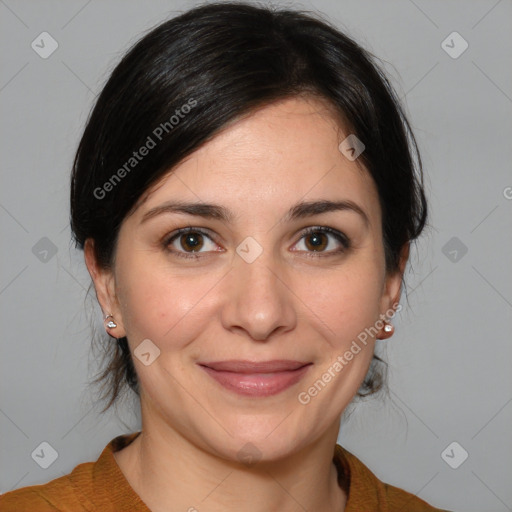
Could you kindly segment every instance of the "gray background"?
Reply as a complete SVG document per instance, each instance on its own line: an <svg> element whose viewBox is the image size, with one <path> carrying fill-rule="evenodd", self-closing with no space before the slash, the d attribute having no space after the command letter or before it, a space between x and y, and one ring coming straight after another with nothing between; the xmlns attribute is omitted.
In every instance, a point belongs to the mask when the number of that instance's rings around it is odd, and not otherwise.
<svg viewBox="0 0 512 512"><path fill-rule="evenodd" d="M432 226L413 252L407 276L409 303L395 320L396 334L386 345L390 369L390 399L369 400L356 406L340 434L340 442L371 468L379 478L406 489L437 506L459 511L512 511L512 371L511 317L512 309L512 1L317 1L274 4L318 9L381 59L405 103L424 158ZM0 302L1 314L0 492L47 481L70 472L78 463L94 460L114 436L139 429L138 413L129 400L115 413L100 415L93 389L85 385L96 369L90 350L90 317L101 327L100 311L84 302L89 282L82 255L70 243L68 196L69 174L73 155L94 98L121 55L146 29L196 3L180 1L24 1L0 0L1 75L0 88L2 173L0 198L1 248ZM30 46L42 31L49 32L60 46L48 59L42 59ZM45 440L58 452L58 458L47 470L38 466L30 454ZM452 31L458 31L470 46L455 60L440 45ZM470 454L457 469L452 469L440 455L455 440ZM449 452L452 462L460 460L461 448ZM461 42L448 43L457 51Z"/></svg>

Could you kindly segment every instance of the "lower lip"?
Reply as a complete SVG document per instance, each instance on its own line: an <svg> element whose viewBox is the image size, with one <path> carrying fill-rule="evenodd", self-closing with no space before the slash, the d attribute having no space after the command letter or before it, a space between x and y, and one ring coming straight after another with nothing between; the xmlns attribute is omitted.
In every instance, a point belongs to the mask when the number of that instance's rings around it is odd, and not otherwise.
<svg viewBox="0 0 512 512"><path fill-rule="evenodd" d="M263 397L275 395L290 387L300 381L311 365L307 365L296 370L285 371L266 374L246 374L214 370L208 367L200 365L202 369L218 382L224 387L241 395L255 397Z"/></svg>

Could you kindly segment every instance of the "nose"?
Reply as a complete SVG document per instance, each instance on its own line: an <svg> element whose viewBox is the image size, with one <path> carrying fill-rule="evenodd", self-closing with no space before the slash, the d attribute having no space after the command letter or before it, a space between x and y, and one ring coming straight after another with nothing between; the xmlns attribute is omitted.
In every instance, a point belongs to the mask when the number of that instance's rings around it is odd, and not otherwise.
<svg viewBox="0 0 512 512"><path fill-rule="evenodd" d="M295 303L297 299L286 280L286 276L281 265L275 262L270 252L265 251L252 263L245 262L243 258L235 256L232 268L225 283L225 299L223 303L222 320L224 327L228 330L239 333L252 340L259 341L265 341L279 333L283 333L295 328L297 319Z"/></svg>

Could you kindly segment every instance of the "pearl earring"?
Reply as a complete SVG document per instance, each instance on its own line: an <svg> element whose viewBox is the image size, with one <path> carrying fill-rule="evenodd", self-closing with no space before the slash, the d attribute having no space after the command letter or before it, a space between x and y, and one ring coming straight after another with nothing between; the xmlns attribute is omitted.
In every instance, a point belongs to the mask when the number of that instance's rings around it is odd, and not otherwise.
<svg viewBox="0 0 512 512"><path fill-rule="evenodd" d="M108 328L112 329L117 327L117 324L114 322L113 317L113 315L109 314L108 313L105 317L104 322L106 322L105 326ZM112 318L113 319L107 322L108 318Z"/></svg>
<svg viewBox="0 0 512 512"><path fill-rule="evenodd" d="M389 334L390 333L392 333L394 329L394 326L392 324L386 323L384 326L384 331Z"/></svg>

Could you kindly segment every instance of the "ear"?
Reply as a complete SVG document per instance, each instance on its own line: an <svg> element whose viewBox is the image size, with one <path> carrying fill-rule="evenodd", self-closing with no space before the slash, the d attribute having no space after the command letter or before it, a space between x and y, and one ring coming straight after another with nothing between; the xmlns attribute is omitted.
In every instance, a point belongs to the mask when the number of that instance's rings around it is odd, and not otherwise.
<svg viewBox="0 0 512 512"><path fill-rule="evenodd" d="M103 268L99 265L96 255L94 241L91 237L85 241L84 248L84 255L86 265L94 285L97 299L103 312L103 319L108 314L113 316L107 320L113 320L117 326L112 328L106 326L107 321L104 321L105 328L108 334L115 338L122 338L126 335L119 306L119 302L116 295L114 274L112 270Z"/></svg>
<svg viewBox="0 0 512 512"><path fill-rule="evenodd" d="M398 305L400 300L402 280L405 269L409 256L410 246L410 242L407 242L402 248L400 252L399 267L396 271L386 276L383 292L381 299L381 314L386 314L386 311L395 310Z"/></svg>

